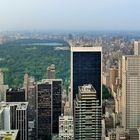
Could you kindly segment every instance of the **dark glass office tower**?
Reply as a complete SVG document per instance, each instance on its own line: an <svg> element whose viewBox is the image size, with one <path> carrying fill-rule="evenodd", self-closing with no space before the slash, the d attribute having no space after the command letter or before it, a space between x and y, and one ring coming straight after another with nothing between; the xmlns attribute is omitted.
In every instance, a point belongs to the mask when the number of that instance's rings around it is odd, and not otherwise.
<svg viewBox="0 0 140 140"><path fill-rule="evenodd" d="M25 102L25 90L23 89L8 89L6 92L6 102Z"/></svg>
<svg viewBox="0 0 140 140"><path fill-rule="evenodd" d="M36 139L43 140L47 140L45 139L51 140L52 127L51 120L52 113L51 109L52 111L51 102L51 84L49 83L42 83L37 85L37 132L38 138Z"/></svg>
<svg viewBox="0 0 140 140"><path fill-rule="evenodd" d="M61 115L61 111L62 93L62 80L60 79L44 79L41 83L37 85L37 93L36 100L37 120L37 131L38 139L41 140L51 140L53 135L58 134L59 132L59 116Z"/></svg>
<svg viewBox="0 0 140 140"><path fill-rule="evenodd" d="M62 103L62 80L53 80L52 83L52 91L53 95L52 93L53 99L53 108L52 106L53 110L53 134L58 134L59 132L59 116L61 116L61 111L62 105L61 107Z"/></svg>
<svg viewBox="0 0 140 140"><path fill-rule="evenodd" d="M102 58L102 48L100 47L71 47L71 83L73 95L73 99L75 99L76 95L78 92L78 86L81 86L85 84L92 84L97 92L97 100L99 100L99 104L101 105L101 98L102 94L101 87L101 74L102 68L101 64Z"/></svg>

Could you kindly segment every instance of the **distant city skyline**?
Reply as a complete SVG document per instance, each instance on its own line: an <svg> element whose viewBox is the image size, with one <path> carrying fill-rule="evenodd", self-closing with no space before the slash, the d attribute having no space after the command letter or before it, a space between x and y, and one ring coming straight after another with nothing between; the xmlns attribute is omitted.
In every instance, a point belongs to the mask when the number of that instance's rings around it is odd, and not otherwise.
<svg viewBox="0 0 140 140"><path fill-rule="evenodd" d="M8 0L0 1L0 31L23 30L60 30L58 31L73 30L140 30L140 28L139 9L140 1L138 0L131 1L129 0L92 0L40 0L21 0L23 1L15 0L10 1Z"/></svg>

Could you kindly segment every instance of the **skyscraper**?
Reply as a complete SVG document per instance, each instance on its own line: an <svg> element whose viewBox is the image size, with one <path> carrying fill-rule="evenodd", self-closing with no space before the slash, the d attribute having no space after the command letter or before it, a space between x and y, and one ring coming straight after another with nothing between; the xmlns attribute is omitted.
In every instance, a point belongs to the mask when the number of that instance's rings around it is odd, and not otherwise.
<svg viewBox="0 0 140 140"><path fill-rule="evenodd" d="M0 68L0 85L3 85L4 83L4 75L2 70Z"/></svg>
<svg viewBox="0 0 140 140"><path fill-rule="evenodd" d="M0 130L10 130L11 129L10 124L11 124L10 121L10 106L6 106L4 103L4 105L0 103Z"/></svg>
<svg viewBox="0 0 140 140"><path fill-rule="evenodd" d="M2 108L0 108L0 130L4 129L4 116L3 118L4 114L4 109Z"/></svg>
<svg viewBox="0 0 140 140"><path fill-rule="evenodd" d="M25 90L23 89L13 89L11 88L7 90L6 93L6 102L25 102Z"/></svg>
<svg viewBox="0 0 140 140"><path fill-rule="evenodd" d="M134 44L134 55L140 55L140 41L135 41Z"/></svg>
<svg viewBox="0 0 140 140"><path fill-rule="evenodd" d="M76 95L77 93L78 95L78 86L81 86L85 84L92 84L97 92L97 100L99 100L99 105L101 105L102 99L101 101L102 95L102 89L101 85L102 81L101 82L102 66L101 64L102 60L102 48L100 47L71 47L71 85L72 99L75 99ZM73 103L73 100L72 101Z"/></svg>
<svg viewBox="0 0 140 140"><path fill-rule="evenodd" d="M135 56L135 55L133 56L123 56L122 59L122 124L124 127L124 128L129 130L130 134L130 139L134 140L138 140L138 133L137 128L139 128L140 122L140 56Z"/></svg>
<svg viewBox="0 0 140 140"><path fill-rule="evenodd" d="M25 80L23 80L27 82L24 82L24 87L25 87L25 95L27 95L28 103L28 131L29 129L28 135L28 139L31 140L36 140L37 137L36 132L36 85L34 77L28 76L29 77ZM25 83L29 83L27 84L25 84Z"/></svg>
<svg viewBox="0 0 140 140"><path fill-rule="evenodd" d="M59 132L59 116L61 115L62 101L62 80L60 79L54 79L56 80L52 80L52 100L53 98L52 103L53 119L52 117L53 122L52 124L53 128L52 130L53 134L58 134Z"/></svg>
<svg viewBox="0 0 140 140"><path fill-rule="evenodd" d="M37 111L37 116L36 114L37 120L36 118L37 122L36 128L37 130L37 139L43 140L47 139L50 140L51 138L52 129L51 118L51 113L52 115L51 108L51 84L49 83L41 83L37 85L37 102L36 106L37 105L36 109Z"/></svg>
<svg viewBox="0 0 140 140"><path fill-rule="evenodd" d="M50 79L55 79L55 65L54 64L50 65L47 69L47 78Z"/></svg>
<svg viewBox="0 0 140 140"><path fill-rule="evenodd" d="M109 70L109 82L110 84L109 85L110 89L114 90L112 89L114 88L116 81L117 76L118 78L118 69L114 66L115 67L111 67Z"/></svg>
<svg viewBox="0 0 140 140"><path fill-rule="evenodd" d="M26 102L24 103L18 104L16 108L16 129L18 129L19 130L20 140L28 140L28 122L27 113L27 109L28 103Z"/></svg>
<svg viewBox="0 0 140 140"><path fill-rule="evenodd" d="M37 93L36 100L37 118L37 131L38 139L44 140L49 139L47 140L51 140L52 135L54 134L58 134L59 124L59 117L61 114L61 104L62 98L61 100L62 92L62 80L60 79L44 79L42 82L37 84Z"/></svg>
<svg viewBox="0 0 140 140"><path fill-rule="evenodd" d="M28 74L25 74L24 77L23 87L25 90L25 99L27 102L28 97L28 93L29 81L30 78Z"/></svg>
<svg viewBox="0 0 140 140"><path fill-rule="evenodd" d="M74 140L74 122L72 114L71 104L70 106L71 96L69 95L71 95L70 88L69 89L69 94L68 101L65 102L64 110L64 114L62 114L59 118L59 140L66 140L66 139L70 140Z"/></svg>
<svg viewBox="0 0 140 140"><path fill-rule="evenodd" d="M1 102L0 104L0 108L3 108L4 110L4 117L3 115L4 119L3 118L4 122L4 129L7 130L12 130L14 129L19 130L19 134L20 140L28 140L28 129L27 114L27 110L28 102Z"/></svg>
<svg viewBox="0 0 140 140"><path fill-rule="evenodd" d="M97 95L96 91L93 86L89 84L90 85L87 85L79 86L79 91L78 95L76 95L75 107L74 111L75 125L75 140L101 140L102 135L101 120L101 108L98 98L97 100Z"/></svg>
<svg viewBox="0 0 140 140"><path fill-rule="evenodd" d="M6 90L8 89L8 85L4 85L4 74L2 70L0 68L0 101L6 101Z"/></svg>

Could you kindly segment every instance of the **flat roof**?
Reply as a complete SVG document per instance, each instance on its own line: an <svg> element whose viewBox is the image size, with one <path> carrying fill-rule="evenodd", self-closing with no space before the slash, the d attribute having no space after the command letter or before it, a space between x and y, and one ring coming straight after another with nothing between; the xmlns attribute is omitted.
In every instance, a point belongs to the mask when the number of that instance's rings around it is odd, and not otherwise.
<svg viewBox="0 0 140 140"><path fill-rule="evenodd" d="M28 102L0 102L0 107L4 107L3 108L10 106L15 106L16 105L17 106L16 110L26 110L28 105Z"/></svg>
<svg viewBox="0 0 140 140"><path fill-rule="evenodd" d="M123 55L122 58L127 58L125 57L134 58L140 58L140 55Z"/></svg>
<svg viewBox="0 0 140 140"><path fill-rule="evenodd" d="M91 47L85 47L81 46L83 47L79 46L81 47L71 47L71 52L102 52L102 48L103 47L99 46L93 47L95 46Z"/></svg>
<svg viewBox="0 0 140 140"><path fill-rule="evenodd" d="M50 84L54 81L61 81L62 83L62 79L43 79L40 81L36 83L38 84L42 84L46 83L46 82Z"/></svg>
<svg viewBox="0 0 140 140"><path fill-rule="evenodd" d="M86 93L84 92L89 92L87 93L92 92L96 93L96 91L94 87L90 84L86 84L82 86L79 86L80 91Z"/></svg>
<svg viewBox="0 0 140 140"><path fill-rule="evenodd" d="M18 130L0 130L0 138L2 138L2 140L5 140L7 138L8 140L8 138L12 140L15 140L17 136L18 132Z"/></svg>

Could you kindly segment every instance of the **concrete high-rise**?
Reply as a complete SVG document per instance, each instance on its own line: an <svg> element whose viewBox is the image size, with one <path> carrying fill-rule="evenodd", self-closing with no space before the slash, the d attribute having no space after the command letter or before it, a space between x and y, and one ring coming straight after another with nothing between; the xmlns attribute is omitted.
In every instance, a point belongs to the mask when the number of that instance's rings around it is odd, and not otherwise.
<svg viewBox="0 0 140 140"><path fill-rule="evenodd" d="M10 117L10 106L6 106L4 103L4 105L0 103L0 130L10 130L11 129L10 124L11 126Z"/></svg>
<svg viewBox="0 0 140 140"><path fill-rule="evenodd" d="M55 79L55 65L53 64L51 65L47 68L47 79Z"/></svg>
<svg viewBox="0 0 140 140"><path fill-rule="evenodd" d="M68 101L66 101L64 108L64 114L62 114L59 118L59 140L66 140L66 139L70 140L74 140L74 122L72 114L71 104L70 106L71 97L70 94L71 96L70 87L69 89L69 94Z"/></svg>
<svg viewBox="0 0 140 140"><path fill-rule="evenodd" d="M3 130L4 128L4 109L2 108L0 108L0 130Z"/></svg>
<svg viewBox="0 0 140 140"><path fill-rule="evenodd" d="M101 101L102 95L102 80L101 76L102 72L102 47L75 47L71 46L71 83L72 101L71 99L72 103L74 98L75 99L76 98L76 94L78 94L78 86L82 86L85 84L92 84L96 90L97 96L96 96L99 101L99 105L101 105L102 99Z"/></svg>
<svg viewBox="0 0 140 140"><path fill-rule="evenodd" d="M4 130L12 130L14 129L19 130L19 136L20 140L28 140L28 127L27 114L27 110L28 102L1 102L0 104L0 108L3 108L4 114L3 118L4 122Z"/></svg>
<svg viewBox="0 0 140 140"><path fill-rule="evenodd" d="M62 114L59 118L59 140L67 140L65 139L70 140L74 140L74 129L73 120L73 116L66 115L68 116L64 115L64 117Z"/></svg>
<svg viewBox="0 0 140 140"><path fill-rule="evenodd" d="M75 126L75 140L101 140L102 134L101 113L101 108L99 100L97 98L97 93L93 86L89 84L87 85L79 86L79 92L77 96L76 94L76 98L74 110Z"/></svg>
<svg viewBox="0 0 140 140"><path fill-rule="evenodd" d="M30 78L28 74L26 73L24 76L23 88L25 89L25 99L27 102L28 97L28 93L29 81Z"/></svg>
<svg viewBox="0 0 140 140"><path fill-rule="evenodd" d="M28 76L27 77L24 81L25 81L24 84L25 91L25 95L27 95L28 103L28 132L29 130L28 135L28 139L31 140L36 140L37 137L36 132L36 85L34 77Z"/></svg>
<svg viewBox="0 0 140 140"><path fill-rule="evenodd" d="M51 140L52 135L54 134L58 134L59 126L59 117L61 114L62 90L62 80L60 79L45 79L41 81L43 82L38 83L36 89L36 101L37 119L36 118L37 122L36 128L37 126L37 131L38 139L45 140Z"/></svg>
<svg viewBox="0 0 140 140"><path fill-rule="evenodd" d="M140 41L134 41L134 55L140 55Z"/></svg>
<svg viewBox="0 0 140 140"><path fill-rule="evenodd" d="M3 85L4 83L4 75L2 70L0 68L0 85Z"/></svg>
<svg viewBox="0 0 140 140"><path fill-rule="evenodd" d="M111 90L112 88L112 91L114 87L116 82L116 78L118 77L118 69L114 66L110 68L109 71L109 84L110 82L109 86Z"/></svg>
<svg viewBox="0 0 140 140"><path fill-rule="evenodd" d="M8 89L8 85L5 85L4 82L4 74L2 70L0 68L0 101L6 101L6 90Z"/></svg>
<svg viewBox="0 0 140 140"><path fill-rule="evenodd" d="M138 140L138 133L137 128L139 128L140 124L140 56L133 55L131 56L123 56L122 59L122 104L122 124L124 128L129 130L130 134L130 139L134 140Z"/></svg>
<svg viewBox="0 0 140 140"><path fill-rule="evenodd" d="M28 103L27 102L23 103L25 102L18 104L16 108L16 129L18 129L19 130L20 140L28 140L28 122L27 113L27 109Z"/></svg>

